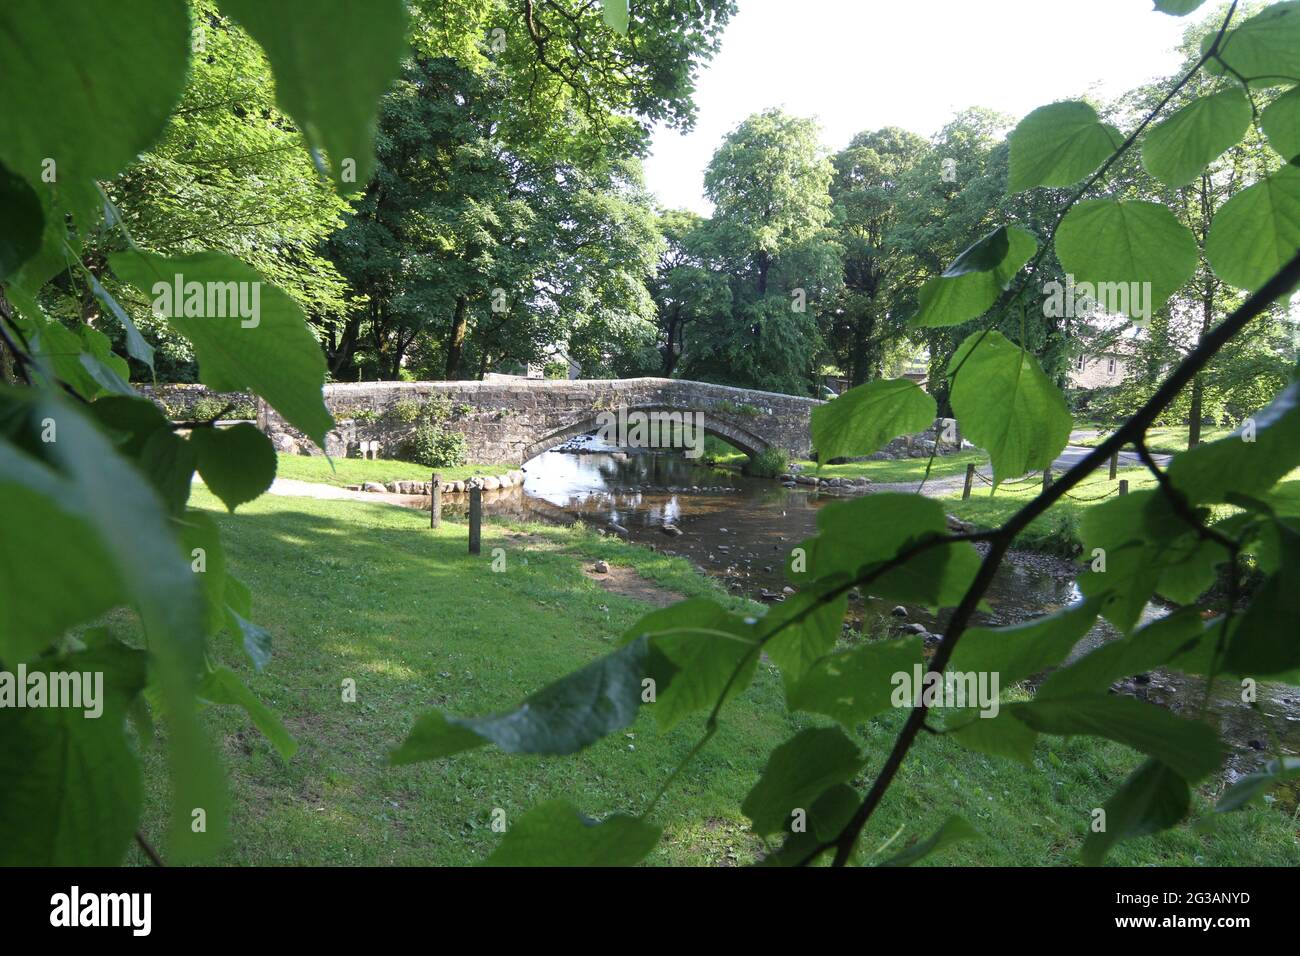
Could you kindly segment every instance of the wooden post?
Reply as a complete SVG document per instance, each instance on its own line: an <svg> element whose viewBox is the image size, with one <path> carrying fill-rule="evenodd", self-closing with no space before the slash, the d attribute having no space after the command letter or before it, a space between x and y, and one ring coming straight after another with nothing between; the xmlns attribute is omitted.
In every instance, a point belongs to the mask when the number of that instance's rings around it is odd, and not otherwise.
<svg viewBox="0 0 1300 956"><path fill-rule="evenodd" d="M1117 475L1117 471L1119 454L1116 452L1110 457L1109 474L1110 480L1115 480Z"/></svg>
<svg viewBox="0 0 1300 956"><path fill-rule="evenodd" d="M1049 466L1044 468L1043 475L1043 481L1042 485L1043 491L1047 491L1051 487L1052 481L1051 468Z"/></svg>
<svg viewBox="0 0 1300 956"><path fill-rule="evenodd" d="M431 505L430 506L430 527L434 529L440 527L441 515L441 485L439 473L432 473L430 488Z"/></svg>
<svg viewBox="0 0 1300 956"><path fill-rule="evenodd" d="M975 464L971 463L967 465L962 500L969 500L972 492L972 487L975 474Z"/></svg>
<svg viewBox="0 0 1300 956"><path fill-rule="evenodd" d="M481 524L482 516L482 490L480 486L476 485L470 488L469 521L469 553L476 555L480 553Z"/></svg>
<svg viewBox="0 0 1300 956"><path fill-rule="evenodd" d="M1127 495L1129 488L1129 481L1126 479L1121 479L1119 483L1119 495Z"/></svg>

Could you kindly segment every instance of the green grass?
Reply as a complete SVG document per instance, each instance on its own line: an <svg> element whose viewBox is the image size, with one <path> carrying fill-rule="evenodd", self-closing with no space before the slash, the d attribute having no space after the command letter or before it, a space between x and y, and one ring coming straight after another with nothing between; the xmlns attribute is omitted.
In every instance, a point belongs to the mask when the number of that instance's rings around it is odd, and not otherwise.
<svg viewBox="0 0 1300 956"><path fill-rule="evenodd" d="M819 468L815 461L799 461L805 472L826 478L841 477L866 477L877 483L919 483L925 475L927 466L932 463L929 456L923 458L856 462L837 465L824 465ZM967 465L972 463L987 471L988 459L987 453L977 450L969 450L945 456L935 456L930 469L930 479L964 474Z"/></svg>
<svg viewBox="0 0 1300 956"><path fill-rule="evenodd" d="M1152 452L1174 454L1187 450L1189 428L1186 424L1181 426L1153 427L1147 430L1147 445ZM1203 426L1200 438L1202 442L1214 441L1231 435L1235 429L1227 427ZM1111 430L1104 426L1092 425L1102 430L1096 437L1085 438L1073 443L1085 447L1096 447L1106 440Z"/></svg>
<svg viewBox="0 0 1300 956"><path fill-rule="evenodd" d="M1108 470L1104 468L1085 479L1030 525L1016 540L1018 548L1071 556L1082 546L1079 536L1079 526L1086 509L1117 496L1119 479L1128 479L1130 492L1157 487L1155 479L1144 467L1118 469L1116 481L1110 480ZM1000 525L1042 491L1041 477L1036 476L1017 484L1003 483L996 491L977 479L970 499L963 502L959 491L942 499L948 512L981 528L991 528ZM989 471L981 467L981 475Z"/></svg>
<svg viewBox="0 0 1300 956"><path fill-rule="evenodd" d="M265 496L230 516L199 486L192 502L216 515L233 572L254 591L254 619L274 633L274 658L256 675L223 639L216 654L239 670L255 692L281 715L301 747L286 765L239 710L210 708L204 716L222 751L233 785L232 841L219 864L468 864L483 860L500 837L488 825L493 808L504 808L509 822L548 797L572 800L591 816L640 812L701 734L702 717L662 734L647 713L631 727L570 758L518 758L488 747L436 762L393 769L385 759L426 707L474 715L513 707L524 695L609 651L646 607L603 590L582 574L581 563L601 556L682 594L726 597L684 561L573 529L485 525L482 556L466 555L466 526L450 520L431 532L422 513L368 503ZM930 833L951 813L962 813L985 835L980 842L955 846L934 858L938 864L1071 864L1091 815L1140 759L1130 751L1095 738L1044 738L1036 753L1037 771L969 752L943 737L923 735L867 832L863 846L893 852ZM738 808L774 746L821 719L785 714L780 676L764 661L752 686L727 704L718 733L675 783L652 817L666 832L649 863L727 865L751 862L760 849ZM1277 810L1262 808L1224 816L1211 834L1186 829L1122 845L1111 858L1117 864L1295 864L1296 826ZM142 829L165 853L167 786L159 746L145 749L146 797ZM893 711L856 729L868 761L859 786L877 769L905 715ZM358 702L341 703L340 686L345 677L357 681ZM493 548L505 548L506 571L491 571Z"/></svg>
<svg viewBox="0 0 1300 956"><path fill-rule="evenodd" d="M443 479L454 481L476 476L503 475L515 467L507 464L489 465L468 465L431 469L419 464L396 460L335 459L331 460L323 456L310 456L278 454L277 477L341 486L370 481L383 483L401 480L428 481L435 470Z"/></svg>

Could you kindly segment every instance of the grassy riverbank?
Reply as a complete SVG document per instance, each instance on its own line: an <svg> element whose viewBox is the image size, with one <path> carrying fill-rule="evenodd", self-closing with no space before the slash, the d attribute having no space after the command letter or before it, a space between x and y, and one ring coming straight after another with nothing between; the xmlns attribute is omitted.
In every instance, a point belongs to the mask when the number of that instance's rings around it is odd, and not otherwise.
<svg viewBox="0 0 1300 956"><path fill-rule="evenodd" d="M1151 452L1173 454L1188 450L1189 427L1185 425L1178 426L1154 427L1147 430L1147 445ZM1202 426L1200 439L1203 443L1218 440L1233 433L1236 429L1228 427ZM1095 447L1105 441L1109 434L1109 429L1099 425L1099 434L1089 437L1080 437L1072 441L1073 444L1088 447Z"/></svg>
<svg viewBox="0 0 1300 956"><path fill-rule="evenodd" d="M494 476L504 474L512 470L511 465L466 465L433 469L414 463L396 460L370 460L347 458L329 459L323 456L314 456L279 454L277 458L277 477L332 485L339 487L370 481L383 483L402 480L429 481L433 471L437 471L443 479L451 481L465 479L476 476Z"/></svg>
<svg viewBox="0 0 1300 956"><path fill-rule="evenodd" d="M426 707L473 715L510 708L523 696L611 649L614 638L648 609L642 602L603 590L582 569L597 557L679 595L729 598L681 560L570 528L486 526L481 557L466 555L464 525L450 520L433 532L422 513L375 504L266 496L228 516L201 487L193 500L217 517L233 571L254 590L254 615L276 638L273 662L257 675L222 643L219 652L278 713L301 746L286 765L239 710L214 708L205 714L232 774L234 841L218 862L229 864L469 864L484 858L498 839L487 824L497 806L513 821L538 801L559 796L576 801L591 816L640 811L699 735L700 719L661 734L647 714L631 728L571 758L510 758L489 747L432 764L392 769L385 758ZM1093 809L1138 761L1119 746L1090 738L1044 739L1036 754L1037 773L964 750L942 737L925 737L905 766L863 845L873 850L890 839L892 851L926 835L952 812L964 813L986 838L944 851L936 863L1064 864L1073 862ZM780 677L764 662L753 686L728 705L718 734L669 792L654 816L667 833L651 864L746 864L760 850L737 807L760 773L769 749L820 719L784 713ZM1123 864L1282 864L1295 859L1295 828L1278 811L1261 809L1224 817L1208 835L1187 829L1123 845L1112 859ZM156 747L146 751L147 789L143 832L164 845L165 775ZM886 752L903 714L891 712L858 728L873 769ZM357 703L341 703L339 687L346 677L357 681ZM506 571L491 572L492 549L505 548Z"/></svg>

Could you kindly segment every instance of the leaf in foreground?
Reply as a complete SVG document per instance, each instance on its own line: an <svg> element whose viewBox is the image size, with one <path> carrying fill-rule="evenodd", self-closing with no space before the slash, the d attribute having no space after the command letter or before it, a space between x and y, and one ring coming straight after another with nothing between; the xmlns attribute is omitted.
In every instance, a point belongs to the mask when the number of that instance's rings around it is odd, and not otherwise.
<svg viewBox="0 0 1300 956"><path fill-rule="evenodd" d="M527 812L518 822L508 826L500 845L485 862L490 866L622 867L635 865L654 849L661 835L661 829L641 820L623 815L614 815L603 821L592 821L566 801L557 800L540 804Z"/></svg>

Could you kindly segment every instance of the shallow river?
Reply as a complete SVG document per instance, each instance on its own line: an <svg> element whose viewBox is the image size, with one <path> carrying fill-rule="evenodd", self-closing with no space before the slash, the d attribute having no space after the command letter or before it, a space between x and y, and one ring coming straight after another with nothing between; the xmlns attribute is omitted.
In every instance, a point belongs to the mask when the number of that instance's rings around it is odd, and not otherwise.
<svg viewBox="0 0 1300 956"><path fill-rule="evenodd" d="M817 509L845 497L803 486L789 490L773 480L749 478L727 470L700 465L677 455L624 451L602 444L593 436L585 436L527 462L524 487L483 495L487 514L563 523L578 521L609 530L611 523L625 530L629 539L690 560L705 572L720 578L733 593L770 600L783 590L783 560L792 547L815 533ZM987 597L991 612L980 617L980 623L1015 624L1067 605L1079 596L1071 563L1041 555L1013 552L995 579ZM1230 685L1220 679L1211 705L1234 752L1228 764L1230 777L1264 762L1270 735L1262 717L1240 702ZM1124 691L1175 710L1196 712L1204 687L1199 679L1157 671L1126 682ZM1287 753L1300 753L1300 689L1283 685L1259 685L1261 708ZM865 619L869 633L913 623L941 633L945 619L911 607L905 619L890 615L891 607L869 600L852 608L854 618ZM1074 651L1074 657L1118 635L1108 624L1100 620ZM464 496L451 496L445 509L452 514L465 510ZM667 536L662 529L666 523L681 529L680 536ZM1147 618L1160 616L1160 607L1148 607Z"/></svg>

